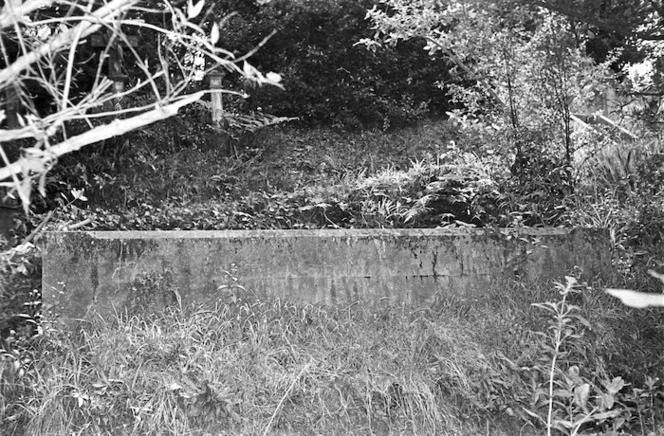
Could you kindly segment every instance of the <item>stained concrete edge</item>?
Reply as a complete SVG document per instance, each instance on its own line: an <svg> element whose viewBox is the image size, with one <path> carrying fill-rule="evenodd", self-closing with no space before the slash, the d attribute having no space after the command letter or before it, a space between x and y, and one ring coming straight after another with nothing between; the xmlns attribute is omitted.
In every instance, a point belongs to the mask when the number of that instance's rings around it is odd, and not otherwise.
<svg viewBox="0 0 664 436"><path fill-rule="evenodd" d="M388 300L416 305L430 305L450 294L472 295L516 276L524 280L559 279L577 267L588 278L601 274L610 267L610 248L608 231L600 229L544 229L497 230L471 229L235 230L231 231L127 231L50 232L45 235L43 262L43 298L46 316L70 326L78 320L89 320L96 315L104 316L141 309L154 310L173 304L210 304L229 290L229 284L242 286L261 296L270 296L312 303L347 304L357 301L375 302Z"/></svg>
<svg viewBox="0 0 664 436"><path fill-rule="evenodd" d="M164 239L179 238L184 239L223 238L227 239L234 238L245 238L256 237L261 238L346 237L402 236L413 237L444 235L492 235L497 234L518 236L519 235L533 236L564 235L573 232L578 229L552 228L531 228L494 230L473 228L450 228L434 229L425 228L421 229L303 229L281 230L276 229L262 230L174 230L142 231L138 230L122 231L86 231L77 233L84 233L98 239ZM602 231L602 229L591 229L581 229L581 231ZM61 232L45 232L50 235Z"/></svg>

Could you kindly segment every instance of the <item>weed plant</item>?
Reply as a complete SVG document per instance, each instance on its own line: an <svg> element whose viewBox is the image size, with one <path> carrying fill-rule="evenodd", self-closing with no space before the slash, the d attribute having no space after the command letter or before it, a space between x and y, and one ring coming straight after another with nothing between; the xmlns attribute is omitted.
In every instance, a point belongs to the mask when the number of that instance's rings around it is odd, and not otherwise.
<svg viewBox="0 0 664 436"><path fill-rule="evenodd" d="M622 352L627 360L637 358L618 332L638 319L638 315L615 310L614 302L598 291L568 282L563 285L542 284L528 288L517 284L472 299L449 295L427 308L416 308L384 302L371 306L356 304L344 307L290 303L275 299L259 299L237 285L212 307L170 309L142 317L119 314L111 320L97 319L80 334L69 334L46 326L40 336L8 346L2 354L0 374L0 421L4 435L117 435L294 434L533 435L599 431L610 435L626 429L644 434L662 424L664 373L652 363L632 361L630 375L608 362L613 352ZM662 350L661 338L648 346Z"/></svg>

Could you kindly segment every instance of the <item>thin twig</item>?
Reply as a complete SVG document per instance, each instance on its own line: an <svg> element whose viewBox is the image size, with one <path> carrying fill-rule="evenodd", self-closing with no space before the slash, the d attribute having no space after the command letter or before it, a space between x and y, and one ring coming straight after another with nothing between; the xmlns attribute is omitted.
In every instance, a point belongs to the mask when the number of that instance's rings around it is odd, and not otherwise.
<svg viewBox="0 0 664 436"><path fill-rule="evenodd" d="M91 223L92 221L92 219L90 218L86 218L86 219L80 222L70 225L69 224L66 228L66 230L74 230L85 226L86 225Z"/></svg>
<svg viewBox="0 0 664 436"><path fill-rule="evenodd" d="M50 220L52 217L54 213L54 211L49 211L49 212L44 220L24 239L22 243L24 244L29 243L39 234L44 227Z"/></svg>

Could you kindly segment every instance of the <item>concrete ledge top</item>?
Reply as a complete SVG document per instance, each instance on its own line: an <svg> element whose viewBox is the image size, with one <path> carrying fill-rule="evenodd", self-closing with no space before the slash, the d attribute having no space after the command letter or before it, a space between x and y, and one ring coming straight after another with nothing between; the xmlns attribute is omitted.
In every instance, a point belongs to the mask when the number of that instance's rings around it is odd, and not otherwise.
<svg viewBox="0 0 664 436"><path fill-rule="evenodd" d="M275 238L294 237L298 238L347 237L403 236L412 237L443 236L448 235L452 236L501 233L508 234L521 234L534 236L561 235L568 234L576 229L566 228L504 228L499 229L473 228L442 228L438 229L300 229L278 230L193 230L117 231L91 231L69 232L63 233L76 233L88 235L96 239L197 239L220 238L249 238L253 237L268 238ZM46 232L47 236L60 234L64 232Z"/></svg>

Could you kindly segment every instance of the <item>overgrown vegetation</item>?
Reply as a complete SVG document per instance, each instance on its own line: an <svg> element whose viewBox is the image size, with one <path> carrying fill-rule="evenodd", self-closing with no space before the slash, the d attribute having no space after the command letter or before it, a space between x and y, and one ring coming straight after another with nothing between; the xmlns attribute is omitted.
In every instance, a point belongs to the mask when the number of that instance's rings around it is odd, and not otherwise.
<svg viewBox="0 0 664 436"><path fill-rule="evenodd" d="M355 129L399 127L410 124L432 114L442 114L451 107L445 88L437 85L444 82L455 81L448 61L442 57L431 59L423 49L424 41L408 41L391 48L372 52L356 44L360 39L370 37L375 32L365 17L368 9L379 3L373 0L352 1L346 0L303 1L297 0L282 0L266 2L240 2L227 0L215 3L215 12L222 16L224 11L234 11L238 13L230 21L220 40L223 46L240 53L258 44L264 36L273 31L277 32L251 60L262 70L281 72L284 78L284 90L266 87L251 90L249 99L235 102L240 110L259 109L278 116L299 117L298 124L302 126L324 125ZM228 81L241 88L243 84L231 76Z"/></svg>
<svg viewBox="0 0 664 436"><path fill-rule="evenodd" d="M536 211L526 210L528 198L510 194L510 178L500 158L490 155L487 159L457 143L461 132L449 122L432 120L419 126L388 132L378 130L351 133L322 128L305 130L273 127L236 143L237 155L228 156L226 147L200 137L185 140L183 145L172 139L170 129L148 129L119 143L109 144L65 162L47 181L48 197L34 202L34 210L43 211L56 208L57 219L71 224L89 220L84 229L201 229L431 227L454 224L484 226L509 224L519 220L528 224L554 223L555 219L546 220ZM86 201L77 201L71 193L85 191Z"/></svg>
<svg viewBox="0 0 664 436"><path fill-rule="evenodd" d="M616 275L588 289L571 283L510 286L469 301L452 296L427 310L391 306L338 308L259 299L237 286L213 308L186 308L145 318L126 316L100 322L83 336L72 338L41 324L37 312L22 304L36 301L28 283L22 298L3 299L3 312L17 314L4 321L3 420L17 435L71 430L84 433L134 434L279 433L476 434L489 428L492 434L542 434L549 428L555 434L640 432L653 435L662 428L661 312L627 310L601 292L602 285L652 290L655 286L643 272L658 265L657 200L661 192L657 142L630 152L635 145L611 146L588 158L574 195L543 213L544 202L519 194L501 157L476 147L476 138L452 123L432 121L410 129L345 133L334 130L273 128L237 144L238 155L227 155L227 147L215 147L213 142L176 143L169 129L139 132L157 142L149 146L129 148L129 143L111 143L63 163L48 181L49 201L33 204L45 211L56 207L47 227L95 229L216 229L358 227L516 226L536 222L609 227L613 239ZM10 262L13 281L38 276L38 264L20 255ZM549 314L529 303L541 303Z"/></svg>
<svg viewBox="0 0 664 436"><path fill-rule="evenodd" d="M664 391L661 366L641 366L660 358L662 337L637 338L623 326L654 321L654 312L627 312L599 290L578 286L570 277L567 283L526 288L516 284L469 301L451 295L424 309L390 305L332 307L258 298L231 279L214 306L195 308L174 308L145 317L120 314L114 319L98 320L82 334L72 336L46 326L39 337L14 343L10 351L3 352L0 415L5 434L212 434L450 434L540 434L551 428L573 435L578 429L615 435L624 430L653 435L663 424ZM550 302L531 306L530 301Z"/></svg>
<svg viewBox="0 0 664 436"><path fill-rule="evenodd" d="M663 431L662 314L655 309L629 310L602 292L603 285L658 292L660 284L645 273L662 267L664 228L664 151L661 144L662 6L657 2L576 2L572 11L565 2L505 0L456 2L245 0L184 4L176 10L171 2L151 2L158 14L133 9L125 16L123 1L109 2L108 32L118 40L127 36L121 28L135 25L147 43L130 52L135 64L125 64L129 94L120 101L102 71L104 57L79 44L78 37L56 46L43 43L68 35L91 36L94 32L75 14L102 14L73 3L74 15L26 1L0 9L3 48L0 87L5 101L22 101L23 113L0 112L4 179L29 209L27 216L15 216L10 235L21 245L4 247L0 260L0 433L4 434L453 434L658 434ZM330 307L258 298L232 278L212 307L177 307L154 314L119 314L113 319L97 320L80 335L68 335L40 319L40 253L31 242L44 229L246 229L559 226L605 226L611 233L616 274L587 287L570 278L563 283L516 284L465 300L452 294L425 309L391 305ZM199 76L220 64L229 72L224 79L226 120L219 125L211 122L209 101L193 104L163 123L166 113L150 106L157 101L171 109L200 98L207 85ZM140 112L142 128L118 137L109 126L116 102L138 111L114 124L128 127ZM157 275L141 281L141 292L164 291ZM252 59L266 75L241 61L258 43L264 46ZM299 118L290 125L263 127L278 121L265 113ZM33 68L8 68L23 59L31 60ZM41 57L28 57L39 47L54 47ZM200 55L216 61L202 66L191 60ZM285 90L258 85L281 82ZM143 93L138 77L152 88ZM95 146L71 152L103 137ZM96 59L94 68L78 59ZM52 150L61 160L52 168ZM115 50L109 39L104 50Z"/></svg>
<svg viewBox="0 0 664 436"><path fill-rule="evenodd" d="M314 306L257 297L231 279L214 307L173 309L147 317L119 314L116 319L99 321L83 335L71 337L44 324L28 327L17 318L5 323L1 419L14 434L39 434L77 431L83 434L238 434L320 433L331 434L480 434L515 434L638 433L655 435L662 429L664 394L661 366L662 316L657 310L629 310L602 292L602 285L654 289L642 272L656 266L657 234L646 230L648 204L658 195L660 179L636 168L657 164L658 149L652 144L651 152L633 153L626 165L623 148L613 147L595 155L574 196L558 210L560 222L610 227L614 243L616 274L587 288L574 282L513 285L467 300L451 295L426 309L386 305L338 307ZM74 171L79 174L95 169L87 178L52 178L48 188L61 197L49 227L85 225L81 228L275 228L367 226L523 225L540 207L510 193L510 176L495 156L460 151L473 148L451 123L432 123L409 129L349 134L325 129L302 131L276 128L242 147L238 158L214 147L126 148L113 168L108 169L110 147L78 157ZM13 276L17 279L39 269L19 256L12 259ZM12 308L39 322L39 313L26 311L17 300ZM454 200L436 210L440 198ZM103 175L105 184L97 183L94 173ZM444 209L453 203L465 209ZM73 167L62 165L62 176Z"/></svg>

